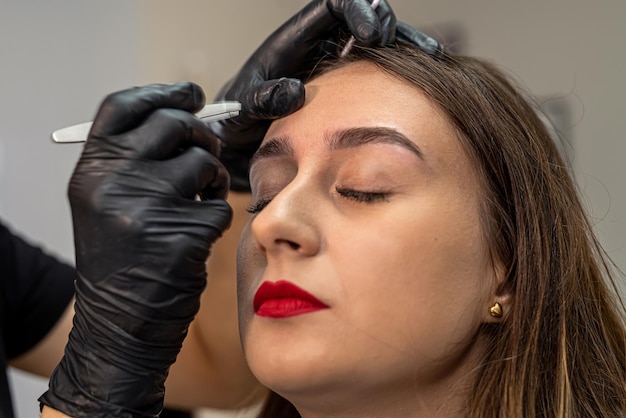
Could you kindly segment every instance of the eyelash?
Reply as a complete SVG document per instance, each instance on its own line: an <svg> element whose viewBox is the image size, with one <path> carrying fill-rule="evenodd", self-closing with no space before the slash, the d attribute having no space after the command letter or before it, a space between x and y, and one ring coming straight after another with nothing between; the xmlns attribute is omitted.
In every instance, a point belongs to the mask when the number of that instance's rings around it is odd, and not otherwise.
<svg viewBox="0 0 626 418"><path fill-rule="evenodd" d="M380 192L364 192L351 189L345 189L336 187L336 192L343 197L349 199L353 200L359 203L365 203L367 204L382 201L387 201L387 194ZM262 198L247 207L246 211L251 214L256 214L262 210L271 202L272 198Z"/></svg>
<svg viewBox="0 0 626 418"><path fill-rule="evenodd" d="M259 212L265 208L271 201L273 199L269 198L263 198L258 200L258 201L251 204L246 208L246 211L250 214L255 214Z"/></svg>
<svg viewBox="0 0 626 418"><path fill-rule="evenodd" d="M387 194L380 192L369 192L359 191L351 189L347 189L336 187L337 193L344 197L355 201L361 203L372 203L380 201L387 201Z"/></svg>

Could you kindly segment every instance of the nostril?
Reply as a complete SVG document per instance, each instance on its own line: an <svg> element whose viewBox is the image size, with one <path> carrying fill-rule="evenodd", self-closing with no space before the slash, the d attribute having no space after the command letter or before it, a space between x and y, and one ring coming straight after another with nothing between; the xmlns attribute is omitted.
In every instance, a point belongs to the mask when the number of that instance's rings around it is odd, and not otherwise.
<svg viewBox="0 0 626 418"><path fill-rule="evenodd" d="M275 241L277 245L285 244L289 246L292 250L298 250L301 246L297 243L293 241L289 240L280 239Z"/></svg>

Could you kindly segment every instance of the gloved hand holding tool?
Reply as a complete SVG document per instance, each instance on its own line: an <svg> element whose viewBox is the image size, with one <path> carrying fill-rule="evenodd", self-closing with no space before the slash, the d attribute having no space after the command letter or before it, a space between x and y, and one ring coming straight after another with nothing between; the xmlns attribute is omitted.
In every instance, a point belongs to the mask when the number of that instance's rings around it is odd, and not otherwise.
<svg viewBox="0 0 626 418"><path fill-rule="evenodd" d="M101 105L71 179L68 192L73 218L77 271L75 317L64 357L51 378L48 391L40 398L41 402L74 417L157 417L163 406L164 384L169 368L176 358L190 323L199 309L200 296L206 282L206 262L212 244L230 224L232 211L225 199L229 186L227 171L217 158L219 143L205 123L192 114L204 106L204 94L200 87L191 83L180 83L173 85L154 85L122 91L108 96Z"/></svg>

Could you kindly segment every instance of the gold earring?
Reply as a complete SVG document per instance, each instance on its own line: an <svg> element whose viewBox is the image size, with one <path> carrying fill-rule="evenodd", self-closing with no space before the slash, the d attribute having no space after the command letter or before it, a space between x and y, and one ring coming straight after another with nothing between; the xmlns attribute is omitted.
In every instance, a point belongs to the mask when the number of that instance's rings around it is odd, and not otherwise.
<svg viewBox="0 0 626 418"><path fill-rule="evenodd" d="M496 318L500 318L503 316L502 307L500 303L498 302L494 302L496 303L489 308L489 312L491 316Z"/></svg>

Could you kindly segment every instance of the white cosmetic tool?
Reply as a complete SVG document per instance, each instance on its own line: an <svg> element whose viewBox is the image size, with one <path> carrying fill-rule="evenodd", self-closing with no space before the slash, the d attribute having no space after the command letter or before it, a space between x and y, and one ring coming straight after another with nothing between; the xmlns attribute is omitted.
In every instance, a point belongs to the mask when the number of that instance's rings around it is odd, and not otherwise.
<svg viewBox="0 0 626 418"><path fill-rule="evenodd" d="M241 108L241 103L234 101L227 101L223 102L218 102L205 105L200 111L194 114L206 123L227 119L238 115ZM85 142L93 122L87 122L80 124L71 126L54 131L51 136L53 141L57 143L72 143Z"/></svg>

